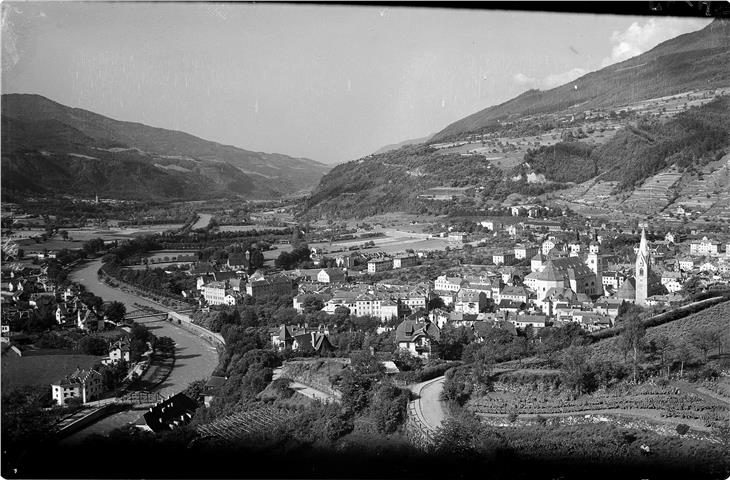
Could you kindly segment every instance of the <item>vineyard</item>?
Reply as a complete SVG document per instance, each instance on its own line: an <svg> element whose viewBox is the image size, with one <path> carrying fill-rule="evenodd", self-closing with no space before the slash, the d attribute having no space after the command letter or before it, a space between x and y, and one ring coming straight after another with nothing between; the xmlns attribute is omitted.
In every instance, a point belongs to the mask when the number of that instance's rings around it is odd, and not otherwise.
<svg viewBox="0 0 730 480"><path fill-rule="evenodd" d="M662 335L674 342L681 341L686 342L695 331L706 330L717 330L724 328L729 331L728 326L730 322L730 302L724 302L720 304L688 316L659 326L647 328L646 335L646 343L652 342ZM620 361L621 357L617 347L618 338L609 338L589 346L588 350L592 359L604 361L609 360ZM699 356L700 352L694 351L695 355ZM691 344L687 347L692 349Z"/></svg>
<svg viewBox="0 0 730 480"><path fill-rule="evenodd" d="M711 428L730 420L730 409L725 405L706 400L699 395L679 391L676 387L651 385L646 384L631 388L618 388L583 396L577 399L563 398L549 391L545 391L508 388L499 385L495 386L496 391L469 402L467 407L479 415L561 415L612 410L621 410L627 413L639 411L646 416L690 423L699 428Z"/></svg>
<svg viewBox="0 0 730 480"><path fill-rule="evenodd" d="M204 438L215 438L228 441L234 441L244 436L261 434L272 431L297 416L297 411L269 406L262 407L232 414L216 420L210 423L198 426L196 431Z"/></svg>

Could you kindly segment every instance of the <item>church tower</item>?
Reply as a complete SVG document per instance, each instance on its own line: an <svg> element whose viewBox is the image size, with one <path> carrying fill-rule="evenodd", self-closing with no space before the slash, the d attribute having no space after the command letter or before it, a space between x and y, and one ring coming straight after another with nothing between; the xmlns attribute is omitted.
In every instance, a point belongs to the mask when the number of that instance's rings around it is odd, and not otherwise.
<svg viewBox="0 0 730 480"><path fill-rule="evenodd" d="M595 287L594 291L596 295L603 295L604 291L603 287L601 261L599 254L599 246L598 242L592 241L589 246L589 252L586 259L586 263L587 265L595 275Z"/></svg>
<svg viewBox="0 0 730 480"><path fill-rule="evenodd" d="M644 230L642 227L642 234L639 249L637 254L635 270L636 294L636 304L642 306L646 306L646 302L648 295L649 254L650 255Z"/></svg>

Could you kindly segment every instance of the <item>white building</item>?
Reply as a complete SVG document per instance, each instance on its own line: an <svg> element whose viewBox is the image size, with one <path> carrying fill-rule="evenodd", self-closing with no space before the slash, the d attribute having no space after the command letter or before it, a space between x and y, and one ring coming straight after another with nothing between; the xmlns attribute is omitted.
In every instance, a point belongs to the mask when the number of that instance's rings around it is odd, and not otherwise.
<svg viewBox="0 0 730 480"><path fill-rule="evenodd" d="M690 254L693 255L700 256L717 255L720 250L720 243L716 241L711 241L705 236L699 241L692 242L690 245Z"/></svg>
<svg viewBox="0 0 730 480"><path fill-rule="evenodd" d="M52 397L59 405L64 406L71 398L81 398L82 403L86 403L99 397L103 391L101 374L95 370L81 370L77 368L72 374L68 375L57 382L51 384Z"/></svg>

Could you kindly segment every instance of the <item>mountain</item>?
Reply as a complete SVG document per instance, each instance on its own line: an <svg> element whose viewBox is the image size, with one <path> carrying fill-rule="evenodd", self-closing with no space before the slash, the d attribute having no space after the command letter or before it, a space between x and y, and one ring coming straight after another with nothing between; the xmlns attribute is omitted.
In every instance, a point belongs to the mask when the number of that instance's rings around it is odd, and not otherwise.
<svg viewBox="0 0 730 480"><path fill-rule="evenodd" d="M679 201L686 201L706 212L723 212L730 186L726 157L730 144L730 22L716 20L704 29L666 41L650 51L546 92L531 90L507 102L476 113L445 128L423 144L406 146L338 165L325 175L304 206L305 213L313 217L364 216L396 211L461 215L516 201L541 200L573 209L603 205L601 213L614 212L660 213ZM711 177L712 188L702 185Z"/></svg>
<svg viewBox="0 0 730 480"><path fill-rule="evenodd" d="M139 123L118 121L89 111L65 106L38 95L8 94L2 96L2 187L4 192L19 194L26 192L41 194L57 193L89 195L97 192L105 197L135 199L197 199L232 195L252 199L274 198L309 190L314 187L329 167L313 160L272 153L254 152L205 140L186 133L147 126Z"/></svg>
<svg viewBox="0 0 730 480"><path fill-rule="evenodd" d="M707 89L727 86L730 73L730 21L717 19L701 30L682 35L664 42L649 51L625 61L588 74L566 84L547 91L530 90L507 102L477 112L451 124L433 136L430 142L443 142L494 128L502 121L533 115L561 112L568 113L600 108L611 108L644 100L696 89Z"/></svg>
<svg viewBox="0 0 730 480"><path fill-rule="evenodd" d="M384 146L379 149L373 153L375 155L398 149L405 146L419 144L427 142L433 135L429 135L424 137L416 139L407 140L397 143Z"/></svg>

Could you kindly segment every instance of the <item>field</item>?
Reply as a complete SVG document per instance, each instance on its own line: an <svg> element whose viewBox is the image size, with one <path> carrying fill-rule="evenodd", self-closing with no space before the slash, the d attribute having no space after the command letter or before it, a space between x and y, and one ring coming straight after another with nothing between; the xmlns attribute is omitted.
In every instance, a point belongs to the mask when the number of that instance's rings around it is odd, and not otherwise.
<svg viewBox="0 0 730 480"><path fill-rule="evenodd" d="M64 375L72 373L76 368L88 369L100 361L102 357L86 355L44 355L19 357L13 351L2 355L2 391L6 392L19 387L34 385L47 385L62 378Z"/></svg>
<svg viewBox="0 0 730 480"><path fill-rule="evenodd" d="M284 230L290 227L280 227L264 225L256 224L254 225L223 225L218 227L218 230L222 232L242 232L254 230Z"/></svg>
<svg viewBox="0 0 730 480"><path fill-rule="evenodd" d="M107 229L92 228L68 229L68 240L64 241L58 234L44 242L42 240L38 243L34 240L26 237L30 235L35 236L39 236L45 233L45 230L33 230L29 231L23 230L15 233L25 238L17 238L14 234L11 238L17 242L20 247L28 251L42 251L43 249L54 250L59 250L64 248L71 249L81 248L83 243L92 239L101 238L104 240L119 240L126 239L141 235L154 234L170 230L177 230L181 228L183 224L166 224L162 225L152 225Z"/></svg>

